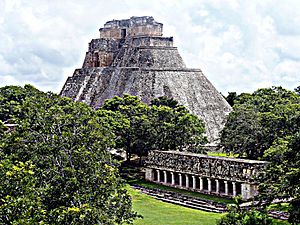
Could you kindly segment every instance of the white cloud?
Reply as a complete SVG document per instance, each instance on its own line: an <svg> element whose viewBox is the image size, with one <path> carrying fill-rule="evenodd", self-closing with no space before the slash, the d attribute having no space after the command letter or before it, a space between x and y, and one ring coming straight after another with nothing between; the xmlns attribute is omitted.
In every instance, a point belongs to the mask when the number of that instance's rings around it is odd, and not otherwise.
<svg viewBox="0 0 300 225"><path fill-rule="evenodd" d="M225 94L230 91L242 92L246 91L251 92L260 87L278 85L291 89L299 85L300 81L298 74L300 67L300 27L300 6L297 0L282 1L278 0L251 1L225 0L191 0L187 1L173 0L158 0L146 1L132 0L120 1L89 0L85 1L75 0L48 0L0 0L0 86L12 84L20 84L31 83L44 90L59 92L67 76L71 76L75 68L81 67L90 40L99 36L98 30L107 20L128 18L134 16L152 15L157 21L164 23L164 30L165 36L174 36L174 41L187 65L191 67L201 68L205 74L218 89Z"/></svg>

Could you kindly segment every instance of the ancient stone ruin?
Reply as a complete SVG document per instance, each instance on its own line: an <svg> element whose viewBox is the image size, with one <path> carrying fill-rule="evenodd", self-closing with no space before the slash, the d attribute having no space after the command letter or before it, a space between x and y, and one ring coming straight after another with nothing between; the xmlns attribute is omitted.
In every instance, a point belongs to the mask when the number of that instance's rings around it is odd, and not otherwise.
<svg viewBox="0 0 300 225"><path fill-rule="evenodd" d="M234 158L218 157L175 151L151 151L146 162L146 173L145 178L150 181L179 188L210 194L228 197L233 197L239 195L245 200L253 198L257 193L257 187L256 178L266 165L267 162L263 161L238 159Z"/></svg>
<svg viewBox="0 0 300 225"><path fill-rule="evenodd" d="M108 21L100 31L100 38L94 39L89 43L89 48L84 61L82 68L76 69L72 77L68 77L60 95L69 97L76 101L80 101L85 102L95 108L100 107L106 99L112 98L116 95L121 96L125 93L138 96L146 103L149 103L154 97L165 96L171 97L175 99L181 104L187 107L190 111L204 120L206 127L207 135L210 141L216 140L220 131L223 127L226 116L232 109L219 92L214 87L204 75L200 69L190 69L186 67L176 47L173 46L173 37L162 37L163 24L157 22L151 17L132 17L129 19Z"/></svg>

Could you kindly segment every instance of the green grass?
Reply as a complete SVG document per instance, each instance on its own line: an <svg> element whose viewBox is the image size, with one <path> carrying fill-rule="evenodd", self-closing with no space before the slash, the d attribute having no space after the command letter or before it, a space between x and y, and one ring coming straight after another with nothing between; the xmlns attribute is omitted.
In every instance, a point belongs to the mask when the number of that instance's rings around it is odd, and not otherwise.
<svg viewBox="0 0 300 225"><path fill-rule="evenodd" d="M289 208L289 203L278 203L276 204L271 204L268 208L268 210L276 210L286 212L288 212Z"/></svg>
<svg viewBox="0 0 300 225"><path fill-rule="evenodd" d="M184 207L163 202L152 197L142 194L138 191L128 187L127 189L129 193L132 197L133 206L133 210L140 214L145 218L141 219L137 219L134 223L134 225L215 225L217 220L221 218L222 214L212 213L191 209Z"/></svg>
<svg viewBox="0 0 300 225"><path fill-rule="evenodd" d="M134 225L216 225L217 221L225 214L207 212L199 210L192 209L185 207L164 202L156 199L150 196L141 193L137 190L132 189L129 185L126 188L132 198L133 210L139 214L143 216L143 218L140 218L134 221ZM290 225L287 221L276 220L276 225Z"/></svg>
<svg viewBox="0 0 300 225"><path fill-rule="evenodd" d="M223 152L207 152L207 155L210 156L226 157L231 158L237 158L238 156L238 154L231 154L233 153L228 154Z"/></svg>
<svg viewBox="0 0 300 225"><path fill-rule="evenodd" d="M229 204L227 203L233 203L233 200L210 195L203 194L196 192L189 191L176 188L162 185L145 181L145 180L136 179L134 180L128 180L126 181L130 184L134 184L142 186L148 188L158 188L158 189L170 191L186 195L214 201L217 202Z"/></svg>

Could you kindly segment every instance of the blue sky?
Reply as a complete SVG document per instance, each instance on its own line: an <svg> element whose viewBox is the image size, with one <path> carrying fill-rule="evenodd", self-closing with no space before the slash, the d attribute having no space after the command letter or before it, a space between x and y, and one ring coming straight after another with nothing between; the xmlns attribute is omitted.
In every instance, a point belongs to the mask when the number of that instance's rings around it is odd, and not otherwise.
<svg viewBox="0 0 300 225"><path fill-rule="evenodd" d="M90 40L99 37L98 29L108 20L117 19L124 19L134 16L153 16L155 20L164 24L164 36L173 36L175 46L177 46L187 66L193 68L200 68L217 89L225 95L230 91L245 92L252 92L258 88L276 86L280 85L291 90L300 85L300 4L299 0L263 0L259 1L217 0L153 0L149 1L135 0L109 0L0 0L0 86L32 84L41 90L59 92L68 76L72 75L74 70L81 67Z"/></svg>

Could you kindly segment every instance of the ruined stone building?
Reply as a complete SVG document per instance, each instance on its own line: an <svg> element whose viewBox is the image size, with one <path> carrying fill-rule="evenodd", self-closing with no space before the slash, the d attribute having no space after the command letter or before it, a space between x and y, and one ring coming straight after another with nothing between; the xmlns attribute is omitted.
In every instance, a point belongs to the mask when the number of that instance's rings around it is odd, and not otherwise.
<svg viewBox="0 0 300 225"><path fill-rule="evenodd" d="M149 155L146 164L146 169L145 178L150 181L173 187L190 190L202 193L228 197L233 197L239 195L245 200L253 198L257 193L258 186L256 179L260 172L263 170L267 163L266 161L249 160L233 158L219 157L184 152L172 151L152 151Z"/></svg>
<svg viewBox="0 0 300 225"><path fill-rule="evenodd" d="M149 103L154 97L165 96L171 97L175 99L181 104L187 107L190 111L204 120L206 128L207 135L210 141L216 140L220 131L223 127L226 116L231 110L231 108L226 101L205 76L200 69L191 69L186 67L176 47L173 46L173 37L163 37L163 24L157 22L151 17L132 17L129 19L108 21L100 30L100 38L94 39L89 43L89 47L82 68L76 69L72 77L68 77L60 95L69 97L76 101L80 101L85 102L95 108L100 107L106 99L112 98L116 95L121 96L125 93L138 96L146 103Z"/></svg>

